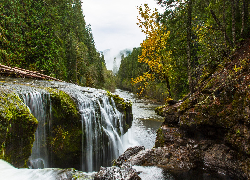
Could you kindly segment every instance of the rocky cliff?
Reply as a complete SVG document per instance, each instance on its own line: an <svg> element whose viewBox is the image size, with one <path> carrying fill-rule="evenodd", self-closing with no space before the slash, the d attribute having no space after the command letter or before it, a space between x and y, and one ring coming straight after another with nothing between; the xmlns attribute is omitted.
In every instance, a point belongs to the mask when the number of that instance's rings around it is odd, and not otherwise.
<svg viewBox="0 0 250 180"><path fill-rule="evenodd" d="M37 119L31 114L28 108L24 104L18 96L12 92L1 87L0 88L0 146L1 144L0 153L0 159L4 159L12 164L17 167L27 167L27 163L28 159L31 154L32 145L34 140L34 136L38 123Z"/></svg>
<svg viewBox="0 0 250 180"><path fill-rule="evenodd" d="M170 154L159 160L160 162L167 161L162 164L171 169L169 162L174 162L173 166L188 170L200 166L204 168L222 173L236 179L250 179L250 85L250 41L249 39L229 58L225 59L224 63L218 66L213 74L204 74L201 78L195 92L183 101L171 105L167 105L157 108L157 113L165 117L165 121L157 133L156 147L164 147L165 154Z"/></svg>

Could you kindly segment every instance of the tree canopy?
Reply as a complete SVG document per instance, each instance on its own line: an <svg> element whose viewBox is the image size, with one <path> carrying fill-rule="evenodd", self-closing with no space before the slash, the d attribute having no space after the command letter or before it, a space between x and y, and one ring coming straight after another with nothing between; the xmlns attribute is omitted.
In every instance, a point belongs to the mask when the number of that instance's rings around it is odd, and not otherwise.
<svg viewBox="0 0 250 180"><path fill-rule="evenodd" d="M0 2L0 63L10 66L14 66L24 68L35 71L40 71L44 73L66 81L71 81L80 85L96 87L102 87L104 83L104 78L105 62L100 53L96 50L90 25L86 25L83 14L80 0L46 0L42 1L30 0L6 0Z"/></svg>

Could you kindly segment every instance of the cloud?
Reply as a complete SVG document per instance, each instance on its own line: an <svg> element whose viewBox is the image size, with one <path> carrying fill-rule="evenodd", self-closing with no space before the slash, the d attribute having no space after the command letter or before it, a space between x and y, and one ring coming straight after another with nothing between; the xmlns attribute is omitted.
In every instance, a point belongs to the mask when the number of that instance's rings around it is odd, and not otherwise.
<svg viewBox="0 0 250 180"><path fill-rule="evenodd" d="M85 16L85 20L87 24L91 24L92 31L97 50L102 51L106 49L113 49L114 52L128 48L131 49L134 47L139 47L145 38L145 36L137 25L136 23L138 22L137 17L139 15L137 7L146 3L153 9L156 7L161 8L156 4L155 0L104 0L82 0L82 4L83 12ZM113 58L108 60L113 62ZM111 64L109 61L107 64ZM106 56L105 59L107 61Z"/></svg>

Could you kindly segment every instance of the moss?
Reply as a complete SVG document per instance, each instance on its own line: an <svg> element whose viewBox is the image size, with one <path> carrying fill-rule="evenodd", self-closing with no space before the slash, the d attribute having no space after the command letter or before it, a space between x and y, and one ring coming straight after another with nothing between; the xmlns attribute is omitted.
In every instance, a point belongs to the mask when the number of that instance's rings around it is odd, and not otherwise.
<svg viewBox="0 0 250 180"><path fill-rule="evenodd" d="M164 111L166 107L165 105L161 106L160 106L156 108L155 109L155 113L156 111L157 115L165 117L164 116L165 112L164 114L165 111Z"/></svg>
<svg viewBox="0 0 250 180"><path fill-rule="evenodd" d="M113 98L114 102L115 102L116 106L117 107L119 111L123 112L127 110L127 108L132 108L132 102L128 101L130 102L127 102L122 98L118 95L115 95L111 93L108 91L107 90L107 95L109 98Z"/></svg>
<svg viewBox="0 0 250 180"><path fill-rule="evenodd" d="M193 107L192 106L191 102L193 102L188 98L178 107L178 111L182 112L189 108Z"/></svg>
<svg viewBox="0 0 250 180"><path fill-rule="evenodd" d="M67 115L79 116L79 112L78 112L76 103L73 100L68 94L60 90L51 88L46 88L46 89L50 94L52 102L55 107L57 106L61 108L62 109L58 111L60 112L55 112L57 117L62 115L60 114Z"/></svg>
<svg viewBox="0 0 250 180"><path fill-rule="evenodd" d="M46 89L50 94L51 103L52 107L52 113L53 124L52 128L48 134L48 138L47 145L52 153L53 162L54 166L61 168L67 167L67 164L73 166L78 169L79 169L78 165L80 165L80 159L82 148L81 149L83 133L81 122L81 117L79 111L78 111L76 102L66 93L58 89L46 88Z"/></svg>
<svg viewBox="0 0 250 180"><path fill-rule="evenodd" d="M27 167L27 163L28 159L31 154L32 147L34 140L34 134L37 128L38 122L34 116L30 112L28 108L26 107L18 96L11 92L0 90L0 144L1 142L0 158L5 160L10 163L16 167Z"/></svg>
<svg viewBox="0 0 250 180"><path fill-rule="evenodd" d="M111 93L108 91L107 90L107 95L110 99L110 102L112 105L111 101L111 97L114 100L116 107L122 114L123 112L123 114L125 121L123 122L124 132L124 133L128 131L127 130L132 126L133 117L132 112L132 102L128 101L130 102L125 101L123 98L119 97L119 95L115 95Z"/></svg>
<svg viewBox="0 0 250 180"><path fill-rule="evenodd" d="M57 156L58 160L62 161L68 162L72 161L72 157L80 157L81 144L82 138L82 131L77 127L73 127L69 129L69 128L61 126L62 125L58 125L53 128L53 137L50 137L49 139L49 143L53 148L53 153Z"/></svg>
<svg viewBox="0 0 250 180"><path fill-rule="evenodd" d="M157 135L155 143L155 147L157 148L158 147L164 147L165 141L164 134L162 128L159 128L157 131Z"/></svg>

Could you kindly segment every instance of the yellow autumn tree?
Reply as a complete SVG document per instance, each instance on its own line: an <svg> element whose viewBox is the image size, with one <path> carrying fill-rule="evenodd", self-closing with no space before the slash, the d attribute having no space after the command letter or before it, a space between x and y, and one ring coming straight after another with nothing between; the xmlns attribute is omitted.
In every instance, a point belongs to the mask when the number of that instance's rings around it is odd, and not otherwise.
<svg viewBox="0 0 250 180"><path fill-rule="evenodd" d="M141 85L139 89L140 91L139 95L141 95L146 87L150 81L155 81L157 78L161 81L166 81L168 90L170 96L169 73L171 68L170 63L171 57L170 59L171 52L166 50L167 40L169 37L170 32L166 30L164 26L157 21L159 15L156 8L153 12L146 3L143 8L142 6L138 7L139 13L141 18L137 17L139 22L136 24L140 27L142 32L146 34L146 39L141 44L142 50L142 54L138 58L139 63L146 63L149 67L149 71L144 73L140 76L134 79L132 77L132 84L140 83Z"/></svg>

